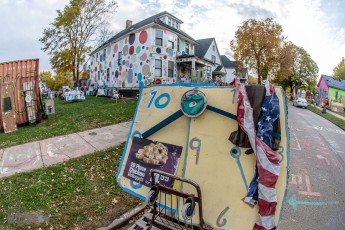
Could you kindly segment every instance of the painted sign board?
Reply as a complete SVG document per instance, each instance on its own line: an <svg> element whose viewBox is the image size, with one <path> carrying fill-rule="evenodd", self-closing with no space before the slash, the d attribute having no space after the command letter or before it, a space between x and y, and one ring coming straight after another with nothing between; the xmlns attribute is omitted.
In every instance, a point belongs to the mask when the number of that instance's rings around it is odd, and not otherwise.
<svg viewBox="0 0 345 230"><path fill-rule="evenodd" d="M14 108L14 104L13 89L13 82L11 78L7 76L6 77L0 78L0 117L1 124L0 126L4 128L3 129L5 133L9 133L17 130L16 120L16 116Z"/></svg>
<svg viewBox="0 0 345 230"><path fill-rule="evenodd" d="M130 155L130 150L136 137L142 137L182 147L181 156L177 170L176 175L185 178L193 180L201 187L203 207L203 217L206 224L218 229L252 229L259 216L257 207L253 208L243 202L242 198L246 195L249 183L253 177L255 169L255 154L244 154L247 149L236 146L228 140L230 134L238 129L238 124L236 119L237 107L237 98L236 89L232 87L220 87L205 85L161 85L142 89L136 111L130 130L117 175L117 181L123 190L144 200L150 188L123 175ZM287 175L289 152L285 98L283 91L279 86L274 89L279 99L280 109L280 115L281 139L278 153L280 157L280 174L276 187L277 199L276 223L278 223L284 201L287 184ZM184 93L193 89L198 89L207 97L207 107L199 117L187 117L180 111L181 99ZM174 207L183 207L182 199L171 196L163 205L175 212ZM175 181L173 188L190 194L196 192L192 188ZM192 223L198 223L198 212L192 219ZM169 119L169 125L161 125ZM232 154L235 147L237 154Z"/></svg>

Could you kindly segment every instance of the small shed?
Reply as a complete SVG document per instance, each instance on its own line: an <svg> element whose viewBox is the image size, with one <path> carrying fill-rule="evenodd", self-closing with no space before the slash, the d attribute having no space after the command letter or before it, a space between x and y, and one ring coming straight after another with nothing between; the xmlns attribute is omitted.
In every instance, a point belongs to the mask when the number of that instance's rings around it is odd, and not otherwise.
<svg viewBox="0 0 345 230"><path fill-rule="evenodd" d="M5 133L14 131L17 129L17 125L23 124L28 122L33 123L40 122L42 118L40 93L39 88L39 59L30 59L28 60L22 60L0 63L0 120L1 128Z"/></svg>

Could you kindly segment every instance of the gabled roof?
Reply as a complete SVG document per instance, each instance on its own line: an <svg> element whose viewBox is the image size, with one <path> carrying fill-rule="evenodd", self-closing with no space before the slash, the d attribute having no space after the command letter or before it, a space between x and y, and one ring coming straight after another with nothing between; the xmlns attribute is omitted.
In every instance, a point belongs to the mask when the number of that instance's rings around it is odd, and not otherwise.
<svg viewBox="0 0 345 230"><path fill-rule="evenodd" d="M333 77L325 75L321 75L320 83L322 78L323 78L328 87L336 88L338 89L345 90L345 80L340 80L340 81L333 78Z"/></svg>
<svg viewBox="0 0 345 230"><path fill-rule="evenodd" d="M214 71L221 71L223 67L224 66L220 65L219 66L218 65Z"/></svg>
<svg viewBox="0 0 345 230"><path fill-rule="evenodd" d="M204 58L206 53L208 50L211 44L214 39L215 38L207 38L205 39L200 39L196 41L199 43L199 44L195 46L195 55L199 57L200 58Z"/></svg>
<svg viewBox="0 0 345 230"><path fill-rule="evenodd" d="M225 68L231 68L235 69L237 66L237 62L235 61L231 61L227 56L223 55L221 55L221 59L223 64Z"/></svg>
<svg viewBox="0 0 345 230"><path fill-rule="evenodd" d="M102 44L92 51L90 55L91 55L100 49L106 46L110 43L126 35L131 33L136 30L152 23L155 23L167 28L187 38L196 43L198 42L186 33L181 30L179 30L166 24L160 20L158 18L164 15L167 15L173 18L177 19L176 17L165 11L160 13L159 13L143 20L121 31ZM181 20L178 21L182 22Z"/></svg>

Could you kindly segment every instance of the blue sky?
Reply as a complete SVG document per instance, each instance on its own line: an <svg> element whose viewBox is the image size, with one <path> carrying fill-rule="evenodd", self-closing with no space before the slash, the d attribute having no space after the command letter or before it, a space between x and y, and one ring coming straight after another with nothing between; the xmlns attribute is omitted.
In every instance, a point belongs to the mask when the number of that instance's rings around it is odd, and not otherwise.
<svg viewBox="0 0 345 230"><path fill-rule="evenodd" d="M130 19L135 23L162 11L168 11L184 22L181 29L196 39L215 37L220 53L228 55L231 59L231 53L229 45L230 40L234 38L235 32L244 20L251 18L260 19L271 17L282 26L284 36L295 44L304 48L318 65L321 73L331 75L335 66L345 57L345 0L219 0L215 1L205 0L172 0L168 1L146 0L118 0L118 7L111 21L111 28L115 33L124 29L126 19ZM0 62L15 60L36 58L40 58L40 70L50 70L49 56L41 50L42 46L38 40L42 35L43 28L47 27L56 16L56 10L61 9L70 1L66 0L0 0L0 22L2 27L0 33Z"/></svg>

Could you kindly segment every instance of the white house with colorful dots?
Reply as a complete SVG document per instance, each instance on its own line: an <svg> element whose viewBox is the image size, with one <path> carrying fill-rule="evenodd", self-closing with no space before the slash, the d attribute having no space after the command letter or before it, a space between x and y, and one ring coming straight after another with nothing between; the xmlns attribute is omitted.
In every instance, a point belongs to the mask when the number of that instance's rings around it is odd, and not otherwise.
<svg viewBox="0 0 345 230"><path fill-rule="evenodd" d="M180 27L183 22L168 12L162 12L146 19L133 25L130 20L126 20L126 28L95 49L91 54L90 73L90 77L91 83L102 85L111 88L133 88L147 85L158 84L164 84L180 82L190 82L193 76L202 76L204 80L210 81L217 75L225 75L226 73L224 68L214 39L208 40L211 42L199 42L180 29ZM204 52L195 52L196 47ZM199 57L195 54L199 53Z"/></svg>

